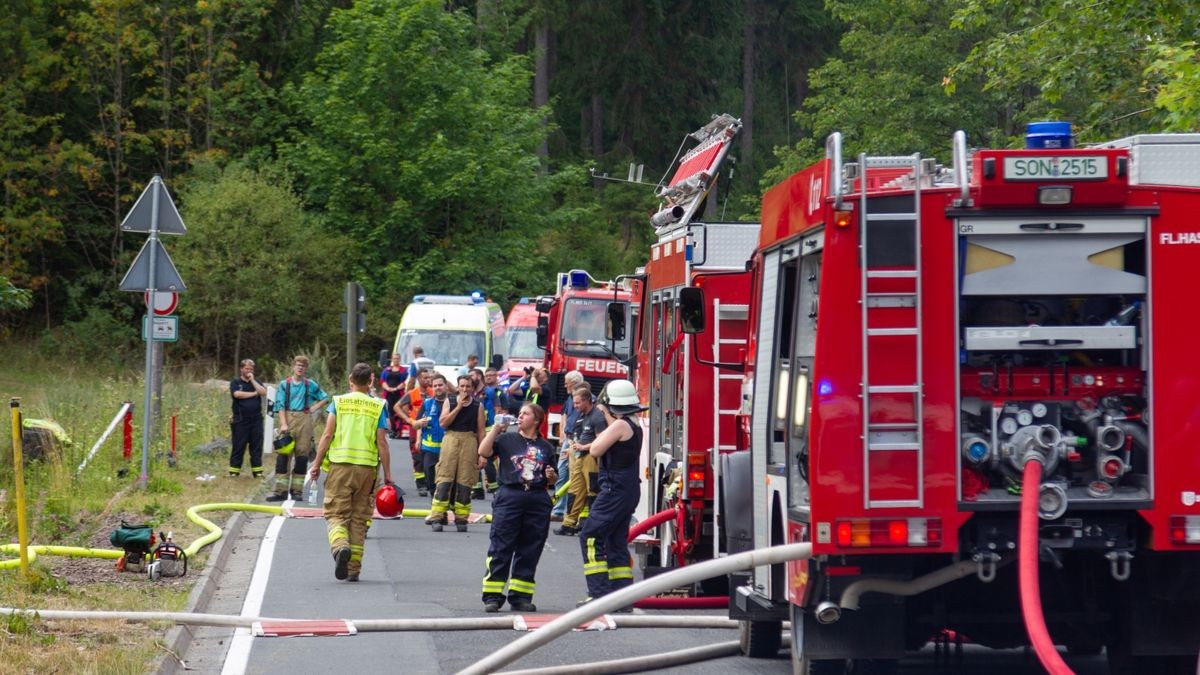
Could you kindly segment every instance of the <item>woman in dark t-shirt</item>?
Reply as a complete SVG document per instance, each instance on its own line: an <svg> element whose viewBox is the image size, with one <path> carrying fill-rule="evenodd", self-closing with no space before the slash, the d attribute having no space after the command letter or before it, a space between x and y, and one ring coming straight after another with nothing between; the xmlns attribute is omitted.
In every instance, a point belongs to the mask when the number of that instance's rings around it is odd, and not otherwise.
<svg viewBox="0 0 1200 675"><path fill-rule="evenodd" d="M544 409L534 404L526 404L520 408L515 431L504 433L509 425L506 419L498 419L480 444L479 454L483 461L495 454L498 458L500 487L493 502L489 549L487 554L488 570L483 581L482 598L486 612L497 612L504 605L506 584L508 601L513 611L532 612L537 610L531 601L535 590L535 572L548 534L551 498L547 491L557 481L555 448L539 433L545 416Z"/></svg>

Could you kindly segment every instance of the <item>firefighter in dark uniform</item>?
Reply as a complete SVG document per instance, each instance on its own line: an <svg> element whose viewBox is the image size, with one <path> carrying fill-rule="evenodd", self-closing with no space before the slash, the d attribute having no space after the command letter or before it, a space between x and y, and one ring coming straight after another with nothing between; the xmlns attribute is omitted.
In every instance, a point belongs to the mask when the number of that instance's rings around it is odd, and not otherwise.
<svg viewBox="0 0 1200 675"><path fill-rule="evenodd" d="M266 388L254 377L255 363L252 359L245 359L240 362L239 378L230 381L230 390L232 401L231 436L232 445L228 472L231 477L240 475L243 456L248 444L252 476L258 479L263 473L262 459L263 439L263 402L267 392Z"/></svg>
<svg viewBox="0 0 1200 675"><path fill-rule="evenodd" d="M502 418L489 430L478 450L481 465L495 454L498 458L500 487L493 501L489 548L485 562L486 572L481 589L485 612L497 612L504 604L506 583L508 591L507 599L513 612L536 612L532 599L535 589L535 573L548 533L552 498L547 491L557 480L555 447L539 434L546 412L535 404L524 404L519 411L516 431L504 433L509 421Z"/></svg>
<svg viewBox="0 0 1200 675"><path fill-rule="evenodd" d="M580 541L589 601L631 585L633 581L631 558L627 543L631 517L640 499L640 478L638 472L642 441L642 430L634 415L646 409L641 404L633 384L627 380L614 380L608 384L601 398L601 406L609 425L591 445L589 454L600 459L599 483L600 488L580 535Z"/></svg>
<svg viewBox="0 0 1200 675"><path fill-rule="evenodd" d="M374 376L369 364L357 363L349 375L350 393L334 397L330 406L328 420L308 476L314 482L319 479L323 463L328 458L329 466L325 486L323 505L328 527L328 541L335 564L334 575L337 580L359 581L366 534L375 507L374 492L380 466L385 483L392 483L389 448L386 437L388 424L385 402L368 394Z"/></svg>

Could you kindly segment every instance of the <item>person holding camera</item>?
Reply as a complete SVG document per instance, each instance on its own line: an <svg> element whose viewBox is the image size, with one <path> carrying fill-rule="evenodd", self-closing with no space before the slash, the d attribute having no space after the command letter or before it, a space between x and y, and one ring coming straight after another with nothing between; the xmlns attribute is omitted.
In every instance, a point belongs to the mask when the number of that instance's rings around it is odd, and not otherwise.
<svg viewBox="0 0 1200 675"><path fill-rule="evenodd" d="M539 434L546 414L539 405L527 404L522 406L515 420L516 430L508 433L508 426L515 422L509 415L500 415L479 446L480 464L495 455L498 459L500 486L492 505L493 517L486 560L487 572L482 583L482 599L486 613L498 612L506 598L513 612L534 612L535 572L548 535L551 497L546 490L557 480L554 446Z"/></svg>
<svg viewBox="0 0 1200 675"><path fill-rule="evenodd" d="M441 426L445 431L437 467L432 511L440 510L444 513L452 503L455 516L455 524L458 532L467 532L471 507L471 493L480 468L477 458L478 448L484 437L485 423L485 410L474 395L473 383L470 376L460 376L457 381L457 393L442 409L440 420ZM442 529L435 525L434 531Z"/></svg>
<svg viewBox="0 0 1200 675"><path fill-rule="evenodd" d="M247 444L249 448L251 470L254 478L260 478L263 474L262 460L263 438L263 402L268 390L254 377L255 363L252 359L245 359L240 362L239 377L230 382L230 392L232 401L231 438L232 445L228 472L231 477L239 477Z"/></svg>
<svg viewBox="0 0 1200 675"><path fill-rule="evenodd" d="M544 368L525 367L525 376L513 383L508 389L509 399L509 412L514 415L519 413L520 407L527 403L536 404L544 410L548 408L551 402L551 394L547 385L550 376Z"/></svg>

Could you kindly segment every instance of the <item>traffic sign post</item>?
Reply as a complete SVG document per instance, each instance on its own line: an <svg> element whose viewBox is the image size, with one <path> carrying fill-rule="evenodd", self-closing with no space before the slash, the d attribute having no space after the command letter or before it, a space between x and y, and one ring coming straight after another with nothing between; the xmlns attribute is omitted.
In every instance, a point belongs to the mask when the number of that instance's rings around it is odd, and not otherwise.
<svg viewBox="0 0 1200 675"><path fill-rule="evenodd" d="M154 416L151 402L156 377L154 356L157 342L178 340L178 319L170 315L178 304L178 293L186 290L186 286L158 237L159 233L181 235L186 233L186 228L160 176L155 174L122 223L122 230L128 232L146 232L150 235L121 283L120 289L126 291L144 291L146 313L144 317L143 334L146 344L144 415L141 471L138 483L143 490L148 484L149 460L149 446L154 433ZM147 321L146 316L153 316L153 321ZM158 293L159 288L170 293Z"/></svg>

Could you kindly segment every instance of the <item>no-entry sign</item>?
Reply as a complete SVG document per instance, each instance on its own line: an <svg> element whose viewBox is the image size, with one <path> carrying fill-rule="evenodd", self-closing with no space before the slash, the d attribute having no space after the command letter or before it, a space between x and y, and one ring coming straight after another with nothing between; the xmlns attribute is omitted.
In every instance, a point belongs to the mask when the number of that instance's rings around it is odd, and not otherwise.
<svg viewBox="0 0 1200 675"><path fill-rule="evenodd" d="M172 315L178 306L179 294L171 291L156 291L153 306L155 316L167 316ZM148 291L144 293L145 302L149 303L149 293Z"/></svg>

